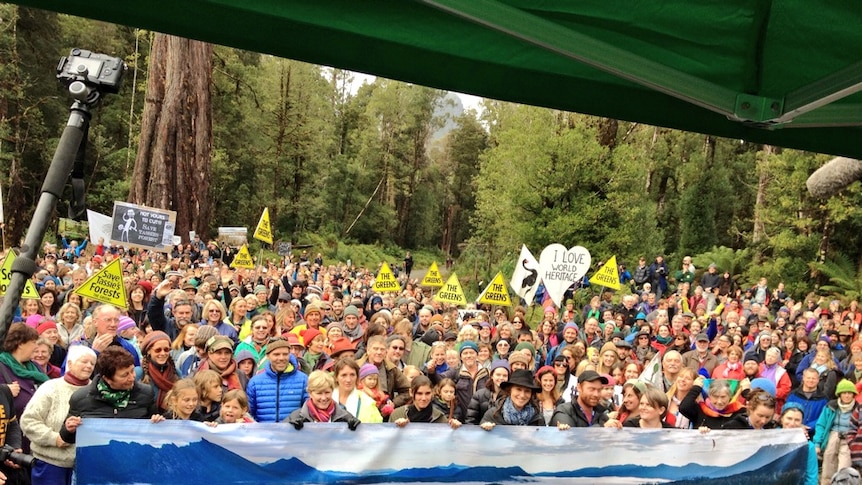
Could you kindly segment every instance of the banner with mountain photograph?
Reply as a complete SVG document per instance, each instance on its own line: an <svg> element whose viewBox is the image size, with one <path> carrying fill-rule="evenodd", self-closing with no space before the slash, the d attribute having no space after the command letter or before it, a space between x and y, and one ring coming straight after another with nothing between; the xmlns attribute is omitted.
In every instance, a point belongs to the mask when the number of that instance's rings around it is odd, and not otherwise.
<svg viewBox="0 0 862 485"><path fill-rule="evenodd" d="M589 428L560 431L554 428L498 426L489 432L473 425L454 430L445 425L409 424L403 429L389 424L366 424L351 432L345 424L308 424L300 431L287 424L236 424L213 427L189 421L167 421L154 424L146 420L86 419L77 432L77 484L172 484L201 485L243 483L268 484L483 483L515 484L553 482L564 483L681 484L733 484L802 483L809 446L801 430L735 431L713 431L703 435L697 431L668 429L658 430Z"/></svg>

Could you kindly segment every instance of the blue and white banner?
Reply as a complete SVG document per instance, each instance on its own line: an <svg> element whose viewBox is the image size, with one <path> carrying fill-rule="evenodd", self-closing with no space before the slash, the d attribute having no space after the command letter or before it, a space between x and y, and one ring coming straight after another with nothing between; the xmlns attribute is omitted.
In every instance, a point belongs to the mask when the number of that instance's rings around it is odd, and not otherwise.
<svg viewBox="0 0 862 485"><path fill-rule="evenodd" d="M390 424L362 425L353 433L343 424L308 424L299 432L287 424L252 424L220 425L214 428L190 421L169 421L153 424L146 420L86 419L77 432L77 484L172 484L203 485L245 483L263 484L482 483L516 484L552 482L558 483L685 484L733 483L738 484L801 483L809 447L801 430L735 431L713 431L705 435L689 430L571 429L499 426L489 432L470 425L454 430L445 425L410 424L401 430Z"/></svg>

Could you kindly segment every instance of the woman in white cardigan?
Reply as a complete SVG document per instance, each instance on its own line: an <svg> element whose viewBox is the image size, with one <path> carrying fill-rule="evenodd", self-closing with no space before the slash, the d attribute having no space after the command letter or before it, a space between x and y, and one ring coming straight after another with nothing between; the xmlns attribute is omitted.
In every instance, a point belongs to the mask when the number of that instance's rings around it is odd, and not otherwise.
<svg viewBox="0 0 862 485"><path fill-rule="evenodd" d="M22 431L31 441L31 452L37 460L31 471L32 485L49 484L71 484L75 460L75 445L63 441L58 432L64 426L74 428L81 422L79 417L68 417L72 422L66 423L70 398L75 391L88 384L96 362L96 354L91 348L81 345L71 345L68 351L66 366L66 374L62 377L47 381L38 388L25 409L20 419Z"/></svg>

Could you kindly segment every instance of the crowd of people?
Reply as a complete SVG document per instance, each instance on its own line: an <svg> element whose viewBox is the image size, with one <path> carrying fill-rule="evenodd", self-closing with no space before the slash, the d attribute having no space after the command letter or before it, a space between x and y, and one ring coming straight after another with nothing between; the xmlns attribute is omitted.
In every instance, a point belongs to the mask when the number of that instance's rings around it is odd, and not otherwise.
<svg viewBox="0 0 862 485"><path fill-rule="evenodd" d="M352 430L362 423L441 423L454 429L472 424L492 433L497 425L553 426L565 432L576 427L695 429L740 429L797 428L811 440L805 483L828 483L837 471L862 464L862 434L857 435L862 386L862 315L857 302L826 301L811 294L795 301L779 283L773 291L764 278L748 288L714 265L697 272L686 257L680 270L671 273L661 257L648 267L642 257L633 275L620 266L625 292L598 291L581 309L569 298L562 307L543 306L541 321L530 325L526 307L472 306L467 314L435 300L432 292L408 278L413 263L401 274L402 292L375 294L373 270L312 260L308 253L264 263L253 270L229 268L232 250L196 239L166 254L104 245L63 243L65 250L47 246L34 279L41 299L21 300L19 314L6 335L0 366L0 398L8 391L9 404L21 426L6 426L6 442L37 458L31 476L13 469L21 483L72 483L76 429L87 417L127 417L153 420L190 419L213 425L244 422L287 422L299 429L313 422L344 422ZM128 310L82 298L73 290L115 258L121 259L128 298Z"/></svg>

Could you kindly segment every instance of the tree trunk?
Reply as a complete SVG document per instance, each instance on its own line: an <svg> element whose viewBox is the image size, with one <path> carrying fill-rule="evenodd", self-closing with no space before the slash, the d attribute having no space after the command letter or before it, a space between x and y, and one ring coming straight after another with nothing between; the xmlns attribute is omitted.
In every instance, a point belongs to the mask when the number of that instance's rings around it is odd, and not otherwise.
<svg viewBox="0 0 862 485"><path fill-rule="evenodd" d="M766 200L766 192L768 188L770 179L769 162L771 157L775 152L775 148L770 145L764 145L757 163L758 181L754 212L754 217L752 237L752 242L756 245L762 242L766 239L766 233L764 215ZM756 261L761 259L757 256Z"/></svg>
<svg viewBox="0 0 862 485"><path fill-rule="evenodd" d="M192 229L206 238L213 212L213 203L209 195L212 141L212 105L211 92L213 48L211 44L156 33L150 57L147 95L143 112L140 140L129 198L132 203L177 211L176 233L185 239Z"/></svg>

